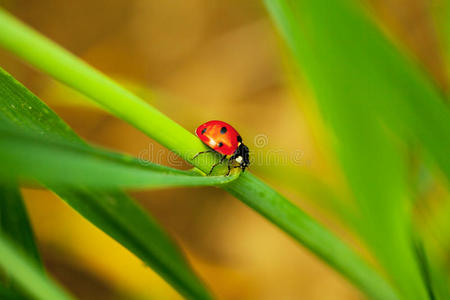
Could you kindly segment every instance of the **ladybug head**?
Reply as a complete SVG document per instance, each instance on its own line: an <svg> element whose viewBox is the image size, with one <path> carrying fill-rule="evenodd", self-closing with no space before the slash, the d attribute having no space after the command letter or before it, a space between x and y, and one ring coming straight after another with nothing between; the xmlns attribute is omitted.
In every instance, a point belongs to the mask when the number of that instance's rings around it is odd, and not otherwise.
<svg viewBox="0 0 450 300"><path fill-rule="evenodd" d="M249 165L250 164L249 159L249 151L248 147L241 143L240 143L236 151L233 156L233 158L238 164L239 162L239 166L244 172Z"/></svg>

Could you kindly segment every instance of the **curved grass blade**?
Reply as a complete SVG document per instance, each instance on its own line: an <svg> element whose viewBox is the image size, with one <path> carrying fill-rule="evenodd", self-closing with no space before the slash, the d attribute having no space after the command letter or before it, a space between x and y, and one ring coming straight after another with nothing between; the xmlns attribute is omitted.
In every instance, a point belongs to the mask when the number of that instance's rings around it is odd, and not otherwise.
<svg viewBox="0 0 450 300"><path fill-rule="evenodd" d="M432 273L430 266L430 263L426 253L425 248L421 240L417 237L413 237L414 243L415 253L420 264L420 270L424 279L427 290L429 297L429 299L433 300L437 298L436 296L435 285L434 286L431 272Z"/></svg>
<svg viewBox="0 0 450 300"><path fill-rule="evenodd" d="M354 228L356 224L357 214L354 207L344 195L340 194L332 187L321 179L307 170L288 166L284 166L281 168L273 167L264 174L266 178L270 178L280 184L283 184L299 193L303 197L305 197L313 202L312 204L324 210L328 211L331 217L336 217L337 221L350 228Z"/></svg>
<svg viewBox="0 0 450 300"><path fill-rule="evenodd" d="M442 203L432 210L428 210L423 214L428 214L426 224L420 224L422 225L418 230L421 234L423 241L418 239L421 244L422 249L422 264L427 267L427 274L435 295L438 300L450 299L450 284L449 286L450 276L447 266L448 256L450 249L450 221L449 217L450 213L450 197L447 195L441 198Z"/></svg>
<svg viewBox="0 0 450 300"><path fill-rule="evenodd" d="M115 83L111 80L66 51L3 12L0 16L0 20L4 25L0 30L0 43L35 66L43 70L59 80L73 87L87 96L95 100L106 109L138 128L166 147L189 161L203 171L209 171L210 163L203 161L192 161L191 157L196 153L206 149L200 140L151 106ZM269 219L275 224L343 274L374 299L398 299L396 293L386 281L345 244L291 203L257 178L246 172L230 184L227 190L261 214ZM12 33L16 38L9 38ZM336 248L340 251L329 251ZM251 191L245 194L244 190ZM212 162L214 157L210 156ZM351 266L347 265L351 261Z"/></svg>
<svg viewBox="0 0 450 300"><path fill-rule="evenodd" d="M19 248L15 247L3 233L0 233L0 268L6 271L11 278L21 286L24 291L34 299L49 300L68 300L73 298L65 292L42 272L41 268L37 266L35 262L23 254L23 253Z"/></svg>
<svg viewBox="0 0 450 300"><path fill-rule="evenodd" d="M12 241L13 241L17 248L20 248L36 266L38 270L40 268L45 277L44 269L35 241L33 232L24 203L17 185L8 180L8 181L0 182L0 231ZM10 277L6 272L3 279L4 284L2 285L5 295L0 292L0 299L13 297L18 299L23 298L21 289L10 278Z"/></svg>
<svg viewBox="0 0 450 300"><path fill-rule="evenodd" d="M348 96L357 98L362 103L390 128L404 139L416 141L428 152L429 156L450 181L450 157L447 149L450 149L450 111L442 94L428 77L405 55L399 52L394 46L352 1L334 0L328 3L322 0L311 3L306 1L276 0L266 0L266 4L297 61L300 62L306 76L317 92L321 88L328 93L339 92L338 83L343 84L342 90L346 89ZM330 78L334 78L330 87L325 84Z"/></svg>
<svg viewBox="0 0 450 300"><path fill-rule="evenodd" d="M25 296L23 296L20 294L8 288L0 282L0 299L7 300L26 300Z"/></svg>
<svg viewBox="0 0 450 300"><path fill-rule="evenodd" d="M386 126L405 139L413 139L421 144L445 174L450 178L450 161L445 149L450 149L450 114L440 95L430 81L399 53L395 48L363 14L349 2L337 0L327 1L301 1L267 0L266 4L287 42L316 92L320 108L334 130L337 142L336 149L362 214L359 228L361 233L392 278L407 299L428 299L427 293L411 243L410 232L410 208L406 199L408 195L405 160L390 134L386 130Z"/></svg>
<svg viewBox="0 0 450 300"><path fill-rule="evenodd" d="M189 299L212 299L200 280L196 277L181 251L172 240L150 216L125 194L119 191L107 192L90 188L79 187L76 189L57 186L49 186L53 191L84 217L109 235L141 259L148 266L155 270L179 292Z"/></svg>
<svg viewBox="0 0 450 300"><path fill-rule="evenodd" d="M42 263L36 243L26 208L18 188L15 184L9 183L12 181L3 181L0 185L0 230L13 241L15 242L16 246L20 248L35 262L36 266L43 268ZM3 165L2 169L6 169Z"/></svg>
<svg viewBox="0 0 450 300"><path fill-rule="evenodd" d="M176 245L171 239L147 213L142 210L135 202L122 192L117 190L106 192L82 187L72 188L65 188L58 185L48 184L46 185L82 215L132 252L158 273L176 289L188 299L211 299L211 295L195 274ZM5 123L12 123L32 134L55 141L63 141L88 147L62 120L35 96L0 68L0 119Z"/></svg>
<svg viewBox="0 0 450 300"><path fill-rule="evenodd" d="M395 293L382 277L367 265L364 261L339 239L294 205L285 198L250 173L240 175L239 179L224 187L224 189L264 216L273 223L289 234L296 240L308 248L319 257L349 279L368 295L373 299L398 299Z"/></svg>
<svg viewBox="0 0 450 300"><path fill-rule="evenodd" d="M186 186L208 186L228 183L237 178L237 175L231 176L202 176L197 173L184 171L146 162L144 166L140 161L132 157L73 143L54 141L39 136L28 134L21 130L0 124L0 163L2 167L0 171L0 177L13 180L18 178L41 182L48 184L69 187L76 187L81 186L102 189L125 188L129 189Z"/></svg>

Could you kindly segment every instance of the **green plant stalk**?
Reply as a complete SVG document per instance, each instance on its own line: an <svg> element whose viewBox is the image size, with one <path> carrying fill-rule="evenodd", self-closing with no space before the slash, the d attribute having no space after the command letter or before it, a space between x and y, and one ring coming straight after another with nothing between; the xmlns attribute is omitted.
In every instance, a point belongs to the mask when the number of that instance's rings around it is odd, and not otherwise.
<svg viewBox="0 0 450 300"><path fill-rule="evenodd" d="M209 170L210 165L206 160L192 161L192 157L195 153L207 149L205 145L195 136L148 104L48 39L28 27L4 11L0 10L0 44L34 66L75 89L94 100L104 108L142 131L167 148L176 153L203 171ZM246 172L238 179L228 185L224 189L231 193L282 229L348 278L374 299L398 299L396 294L390 285L369 266L353 251L339 239L267 185L251 174ZM213 161L214 156L210 155L209 162Z"/></svg>
<svg viewBox="0 0 450 300"><path fill-rule="evenodd" d="M283 230L300 243L309 249L319 257L353 282L372 299L399 299L389 284L372 269L352 250L344 243L280 194L271 188L252 174L248 173L245 176L241 175L239 179L232 182L223 188L252 208Z"/></svg>
<svg viewBox="0 0 450 300"><path fill-rule="evenodd" d="M7 181L0 182L0 232L6 236L31 260L35 263L36 269L42 271L43 275L41 276L45 276L44 267L41 260L35 240L34 235L23 199L18 186L16 182L7 180ZM0 278L0 284L3 284L7 294L8 292L13 296L3 295L0 293L0 299L7 299L15 296L24 298L22 289L12 280L8 273L6 273L4 278Z"/></svg>
<svg viewBox="0 0 450 300"><path fill-rule="evenodd" d="M196 154L195 149L202 151L207 149L205 145L182 127L135 95L123 88L100 72L90 66L51 41L26 26L11 16L0 8L0 43L6 48L18 55L37 68L43 70L53 77L77 90L92 99L114 115L124 120L146 133L150 133L153 138L186 160L192 162L191 158ZM205 171L210 164L202 159L196 165Z"/></svg>
<svg viewBox="0 0 450 300"><path fill-rule="evenodd" d="M8 288L2 283L0 281L0 299L7 300L26 300L26 298L22 295L15 291Z"/></svg>
<svg viewBox="0 0 450 300"><path fill-rule="evenodd" d="M134 254L159 274L178 291L188 299L212 299L211 295L196 275L177 246L152 217L116 186L109 185L107 191L78 185L74 187L64 187L51 180L45 181L41 182L79 213L88 220ZM100 153L84 141L46 105L10 75L0 68L0 122L25 134L30 134L37 137L56 142L67 143L79 149L84 149L95 152L94 157L98 157ZM39 158L33 155L32 160L27 162L26 172L32 171L47 172L52 159L44 158L47 164L43 166L37 166ZM3 161L0 165L6 166L4 171L17 170L18 165L6 167L8 163ZM59 178L61 174L68 174L66 170L53 170ZM125 166L132 164L129 157L119 165ZM116 154L106 156L117 162L120 156ZM28 144L25 148L29 160L29 151L36 153ZM107 172L116 175L121 172L116 169ZM156 169L163 170L168 168L152 164ZM2 141L12 141L10 137L2 137ZM64 159L76 164L73 158L66 158ZM33 179L39 178L38 174L32 174ZM105 179L105 173L96 176ZM179 170L171 169L175 173L184 172ZM0 147L7 151L10 146ZM82 157L86 158L90 155L85 153ZM146 178L144 182L149 183L150 178ZM131 174L121 174L127 176Z"/></svg>
<svg viewBox="0 0 450 300"><path fill-rule="evenodd" d="M430 10L432 17L434 28L437 34L439 40L439 44L440 48L445 64L445 74L447 75L446 80L444 87L446 93L447 99L450 95L450 0L432 0L430 4Z"/></svg>
<svg viewBox="0 0 450 300"><path fill-rule="evenodd" d="M39 267L43 270L44 269L37 246L35 242L35 238L25 205L18 186L14 183L10 183L0 182L0 231L7 236L30 257L35 263Z"/></svg>
<svg viewBox="0 0 450 300"><path fill-rule="evenodd" d="M2 234L0 234L0 267L4 270L34 299L51 300L63 300L74 299L47 277L42 275L42 271L40 267L36 266L35 262L31 260L27 257L18 249Z"/></svg>
<svg viewBox="0 0 450 300"><path fill-rule="evenodd" d="M386 135L386 129L380 125L380 116L384 116L382 108L383 101L396 100L397 86L385 84L387 74L392 76L392 82L399 77L407 81L416 74L413 70L402 64L403 60L377 30L350 1L333 0L311 1L267 0L265 2L283 36L317 95L316 99L322 112L335 135L335 148L362 216L358 230L406 299L427 299L426 290L410 245L408 205L406 199L405 168L401 153L393 144L390 136ZM382 68L383 60L379 58L388 57L388 62L404 72L403 76L396 76ZM395 125L406 122L402 119L406 114L396 113ZM406 112L412 104L406 103L402 106ZM374 67L370 59L378 62Z"/></svg>
<svg viewBox="0 0 450 300"><path fill-rule="evenodd" d="M4 178L8 181L20 178L22 182L42 182L48 185L69 187L76 188L81 186L88 188L107 190L119 188L133 189L173 187L180 186L207 186L225 184L237 178L238 174L227 176L203 176L197 172L183 171L151 163L142 164L142 162L132 157L77 143L69 143L43 137L42 135L31 134L13 125L0 122L0 181ZM6 225L14 221L14 226L4 226L11 228L16 227L21 228L22 220L27 220L26 213L24 217L15 216L6 210L7 208L16 209L25 212L24 208L13 207L14 201L10 203L4 203L9 205L4 212ZM0 226L3 222L3 210L0 202ZM65 177L60 175L66 173ZM0 196L2 190L0 185ZM19 195L18 200L22 201Z"/></svg>

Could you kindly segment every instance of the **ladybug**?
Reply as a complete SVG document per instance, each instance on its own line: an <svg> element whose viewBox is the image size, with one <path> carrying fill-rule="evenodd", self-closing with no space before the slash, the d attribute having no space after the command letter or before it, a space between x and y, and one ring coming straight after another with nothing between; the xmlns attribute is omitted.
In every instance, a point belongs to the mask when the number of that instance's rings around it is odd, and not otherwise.
<svg viewBox="0 0 450 300"><path fill-rule="evenodd" d="M238 132L230 125L222 121L214 120L200 125L196 130L196 135L208 146L213 149L197 153L193 158L194 160L199 154L210 152L217 152L223 155L219 162L213 165L208 174L209 176L215 167L223 162L227 158L229 159L228 164L228 172L226 176L230 175L231 168L241 168L243 172L249 166L249 148L242 143L242 139ZM233 166L234 161L239 164L237 166Z"/></svg>

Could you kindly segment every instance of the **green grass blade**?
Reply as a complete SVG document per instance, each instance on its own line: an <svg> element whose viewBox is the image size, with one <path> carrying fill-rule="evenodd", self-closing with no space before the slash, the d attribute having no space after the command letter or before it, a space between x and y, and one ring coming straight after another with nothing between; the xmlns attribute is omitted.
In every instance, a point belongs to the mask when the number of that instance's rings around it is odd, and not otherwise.
<svg viewBox="0 0 450 300"><path fill-rule="evenodd" d="M335 83L345 83L349 96L364 100L367 109L375 112L376 116L404 139L414 139L425 148L430 156L450 180L450 158L446 149L450 149L450 108L446 106L444 97L429 78L406 56L399 52L363 14L360 9L348 2L337 0L324 4L324 0L309 3L304 1L295 2L291 1L266 0L266 4L280 27L283 35L301 65L309 81L318 88L319 81L324 82L332 78ZM335 86L329 87L322 82L319 88L324 88L328 93L334 92ZM319 9L328 11L319 16ZM298 15L302 21L296 20ZM338 15L345 12L345 16Z"/></svg>
<svg viewBox="0 0 450 300"><path fill-rule="evenodd" d="M448 194L441 199L439 204L432 209L426 209L421 211L426 217L426 224L420 223L422 226L418 230L423 238L423 259L427 260L422 264L428 267L427 271L434 291L437 299L441 300L450 299L450 274L447 266L448 254L450 251L450 221L449 217L450 213L450 198Z"/></svg>
<svg viewBox="0 0 450 300"><path fill-rule="evenodd" d="M224 188L247 205L256 210L299 242L307 247L323 260L352 281L363 291L373 299L397 299L396 295L388 284L357 255L346 245L331 233L277 192L251 174L248 173L241 175L239 179L231 183Z"/></svg>
<svg viewBox="0 0 450 300"><path fill-rule="evenodd" d="M39 136L28 134L16 128L0 124L0 163L2 167L0 171L0 177L7 179L23 179L68 187L76 187L80 186L101 189L126 188L158 188L162 187L218 185L228 183L237 178L238 175L230 176L203 176L193 172L182 171L151 163L144 163L132 157L73 143L54 141Z"/></svg>
<svg viewBox="0 0 450 300"><path fill-rule="evenodd" d="M26 300L25 296L22 295L13 290L10 289L0 282L0 299L5 300Z"/></svg>
<svg viewBox="0 0 450 300"><path fill-rule="evenodd" d="M13 184L4 182L0 184L0 231L6 236L16 243L16 246L20 248L35 262L36 266L43 268L42 263L37 246L35 242L34 234L28 216L24 202L19 191L18 187ZM2 169L6 167L3 165Z"/></svg>
<svg viewBox="0 0 450 300"><path fill-rule="evenodd" d="M142 260L145 264L155 270L177 290L189 299L212 299L201 282L194 274L181 251L170 238L150 216L138 206L126 195L120 191L110 192L99 191L92 189L85 189L81 187L74 189L70 189L58 186L49 187L84 217L120 243Z"/></svg>
<svg viewBox="0 0 450 300"><path fill-rule="evenodd" d="M207 150L206 146L198 139L193 139L192 134L160 112L98 71L46 38L38 34L0 8L0 44L40 69L44 70L53 77L74 88L95 101L114 115L132 124L144 132L153 132L153 138L165 145L170 149L175 149L177 154L189 161L198 152L192 152L193 149ZM199 161L205 168L211 163Z"/></svg>
<svg viewBox="0 0 450 300"><path fill-rule="evenodd" d="M273 167L264 173L265 178L270 178L280 184L282 184L298 193L303 197L310 200L312 204L323 210L328 211L329 215L336 218L340 222L347 227L353 228L356 224L356 214L354 206L344 195L340 194L332 187L316 175L309 171L295 167L284 166L282 167Z"/></svg>
<svg viewBox="0 0 450 300"><path fill-rule="evenodd" d="M0 269L4 270L16 282L22 287L24 291L34 299L49 300L58 300L73 299L56 284L51 280L42 272L41 268L36 265L35 261L25 256L19 248L15 247L3 233L0 233Z"/></svg>
<svg viewBox="0 0 450 300"><path fill-rule="evenodd" d="M50 188L88 220L111 236L136 255L157 272L184 296L190 299L211 299L210 294L192 270L178 248L170 238L148 214L143 211L133 200L120 191L102 192L97 190L80 187L70 189L57 185L47 184ZM51 140L77 144L81 147L87 147L87 144L83 141L52 111L34 95L0 68L0 119L5 123L12 123L34 135L38 135Z"/></svg>
<svg viewBox="0 0 450 300"><path fill-rule="evenodd" d="M28 216L25 205L17 185L8 180L0 183L0 231L12 241L14 242L15 246L28 256L29 259L33 261L37 268L43 270L44 268L36 245L32 228ZM19 286L11 280L9 274L4 274L4 290L8 289L9 291L5 291L6 295L2 296L0 291L0 299L9 298L8 293L12 297L21 297L22 292ZM2 169L7 169L4 165Z"/></svg>
<svg viewBox="0 0 450 300"><path fill-rule="evenodd" d="M96 101L109 111L138 128L169 149L191 162L197 167L204 171L209 171L210 163L203 161L196 162L191 160L192 155L206 148L199 139L147 104L77 58L5 13L0 13L0 20L4 25L0 30L0 43L35 66L41 69ZM347 277L374 299L397 299L396 294L383 278L374 271L341 241L268 186L247 172L230 184L226 189L261 214L285 231ZM33 49L24 50L32 45ZM11 33L16 38L10 38ZM329 251L335 248L339 251ZM251 191L245 194L244 190Z"/></svg>
<svg viewBox="0 0 450 300"><path fill-rule="evenodd" d="M337 0L327 1L275 1L267 0L266 4L285 38L315 91L322 112L336 134L336 148L349 182L360 207L363 219L359 228L361 233L407 299L427 299L428 297L411 244L409 233L410 209L406 200L408 196L406 169L403 154L395 145L385 126L393 130L403 138L415 140L423 146L445 174L450 177L450 161L446 149L450 149L450 114L441 97L429 80L401 55L368 19L350 2Z"/></svg>
<svg viewBox="0 0 450 300"><path fill-rule="evenodd" d="M416 254L420 264L421 271L425 280L427 289L430 296L429 298L438 300L442 299L449 299L450 295L449 293L448 286L444 284L447 279L443 274L439 272L441 267L438 267L433 264L432 263L425 248L424 244L418 236L414 238L415 240L415 246Z"/></svg>

